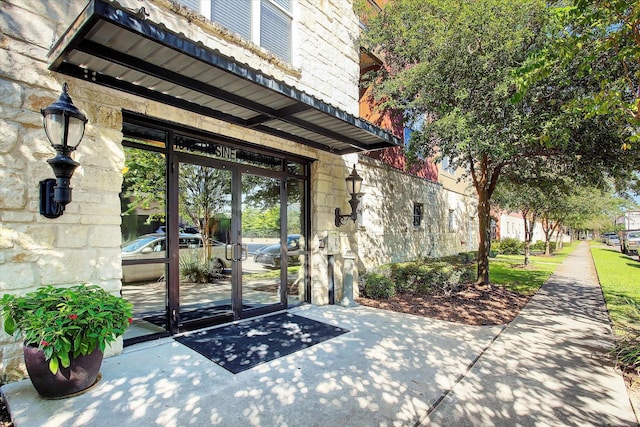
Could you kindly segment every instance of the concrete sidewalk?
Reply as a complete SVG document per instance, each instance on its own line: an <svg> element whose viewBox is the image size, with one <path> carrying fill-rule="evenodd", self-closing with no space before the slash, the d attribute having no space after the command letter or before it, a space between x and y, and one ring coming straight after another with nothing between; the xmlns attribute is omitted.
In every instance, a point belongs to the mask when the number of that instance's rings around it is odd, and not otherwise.
<svg viewBox="0 0 640 427"><path fill-rule="evenodd" d="M496 425L637 425L620 373L615 371L605 356L612 335L587 246L582 245L564 264L508 328L467 326L364 307L312 306L291 310L297 314L349 329L349 333L235 375L171 339L128 347L122 355L106 359L101 370L103 377L97 387L80 396L63 400L42 400L27 380L2 387L16 426L226 426L253 426Z"/></svg>
<svg viewBox="0 0 640 427"><path fill-rule="evenodd" d="M636 426L637 422L621 374L614 369L614 363L607 353L611 346L613 337L607 312L588 244L584 241L567 259L466 375L426 418L423 424L434 426L472 426L482 425L505 426Z"/></svg>

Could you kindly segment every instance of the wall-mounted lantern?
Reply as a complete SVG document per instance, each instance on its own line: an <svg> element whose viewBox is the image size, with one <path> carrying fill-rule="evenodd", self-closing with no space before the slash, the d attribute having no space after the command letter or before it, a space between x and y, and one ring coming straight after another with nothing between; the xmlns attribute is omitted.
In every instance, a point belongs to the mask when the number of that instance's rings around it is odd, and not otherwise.
<svg viewBox="0 0 640 427"><path fill-rule="evenodd" d="M71 200L71 193L70 180L79 163L73 160L70 155L78 146L83 136L87 119L85 115L76 108L67 92L68 86L65 82L62 88L62 92L58 100L42 110L44 128L47 138L58 154L47 161L53 170L56 179L46 179L40 182L40 213L47 218L56 218L62 215L66 206Z"/></svg>
<svg viewBox="0 0 640 427"><path fill-rule="evenodd" d="M360 202L361 193L360 192L363 179L358 174L354 166L350 175L345 179L347 190L351 197L349 203L351 206L351 214L342 215L340 208L335 208L335 224L337 228L343 225L350 219L355 222L357 219L357 209Z"/></svg>

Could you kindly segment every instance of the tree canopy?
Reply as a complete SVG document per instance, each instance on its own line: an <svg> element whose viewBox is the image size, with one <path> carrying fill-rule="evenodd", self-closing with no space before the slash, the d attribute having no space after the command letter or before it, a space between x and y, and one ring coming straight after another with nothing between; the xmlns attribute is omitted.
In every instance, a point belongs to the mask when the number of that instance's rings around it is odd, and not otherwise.
<svg viewBox="0 0 640 427"><path fill-rule="evenodd" d="M629 148L631 143L640 141L640 3L635 0L575 0L567 5L565 1L550 5L550 17L553 24L550 28L550 43L533 52L517 74L520 95L531 85L552 75L570 68L580 77L587 76L598 83L598 87L587 93L577 92L567 107L587 116L606 115L620 122L621 136L626 140L624 148Z"/></svg>
<svg viewBox="0 0 640 427"><path fill-rule="evenodd" d="M531 82L526 92L517 93L517 72L534 53L542 50L554 41L556 20L551 19L551 10L543 0L485 0L481 1L423 0L392 0L370 21L363 42L383 58L384 66L368 75L367 85L372 86L376 105L383 110L403 113L407 121L425 117L423 130L412 133L408 154L447 156L456 165L465 167L477 192L480 241L478 252L478 283L489 283L489 244L490 200L502 174L512 176L544 166L562 174L571 174L579 184L603 185L609 173L621 178L638 163L638 155L623 156L618 123L607 114L587 116L564 106L577 94L593 94L599 86L595 78L577 73L575 68L567 67Z"/></svg>

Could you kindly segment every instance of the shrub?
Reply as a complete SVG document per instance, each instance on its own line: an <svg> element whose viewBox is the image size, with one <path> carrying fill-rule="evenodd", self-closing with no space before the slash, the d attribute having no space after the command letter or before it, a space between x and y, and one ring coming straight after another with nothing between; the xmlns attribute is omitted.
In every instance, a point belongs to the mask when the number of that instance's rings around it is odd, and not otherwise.
<svg viewBox="0 0 640 427"><path fill-rule="evenodd" d="M630 309L629 316L632 326L627 326L622 328L622 334L617 338L612 351L615 353L618 367L625 372L632 372L636 374L640 374L640 330L636 328L640 321L640 304L628 298L627 303Z"/></svg>
<svg viewBox="0 0 640 427"><path fill-rule="evenodd" d="M360 291L361 295L368 298L377 299L389 298L396 295L396 291L394 283L389 277L379 273L365 273L360 278Z"/></svg>
<svg viewBox="0 0 640 427"><path fill-rule="evenodd" d="M523 244L518 239L512 238L506 238L500 241L500 253L507 255L516 255L521 252L523 248Z"/></svg>
<svg viewBox="0 0 640 427"><path fill-rule="evenodd" d="M529 247L533 251L539 251L544 252L545 250L545 242L543 241L538 241L536 242ZM551 253L555 252L556 248L556 242L550 242L550 251Z"/></svg>
<svg viewBox="0 0 640 427"><path fill-rule="evenodd" d="M207 283L213 273L209 271L209 264L198 254L190 254L180 257L180 274L187 280L194 283Z"/></svg>
<svg viewBox="0 0 640 427"><path fill-rule="evenodd" d="M475 281L475 264L466 263L464 257L455 256L436 259L427 259L419 261L383 265L373 271L361 274L361 295L371 298L387 298L396 294L410 293L409 294L449 293L457 291L463 288L469 283Z"/></svg>

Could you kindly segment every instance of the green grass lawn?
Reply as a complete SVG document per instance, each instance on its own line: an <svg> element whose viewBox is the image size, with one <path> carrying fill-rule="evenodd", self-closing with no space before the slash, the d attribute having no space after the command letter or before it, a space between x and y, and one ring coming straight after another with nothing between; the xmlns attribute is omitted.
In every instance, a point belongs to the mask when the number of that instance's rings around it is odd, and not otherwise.
<svg viewBox="0 0 640 427"><path fill-rule="evenodd" d="M597 242L591 242L591 251L609 312L615 330L628 326L635 326L631 324L637 321L637 305L640 305L640 263L637 256L632 258L624 255L616 248L606 246Z"/></svg>
<svg viewBox="0 0 640 427"><path fill-rule="evenodd" d="M567 244L560 250L555 253L551 256L531 256L529 266L523 266L524 259L524 255L498 255L498 257L490 260L490 279L492 283L502 285L511 290L528 295L532 295L540 288L567 256L576 247L577 241L571 244Z"/></svg>

